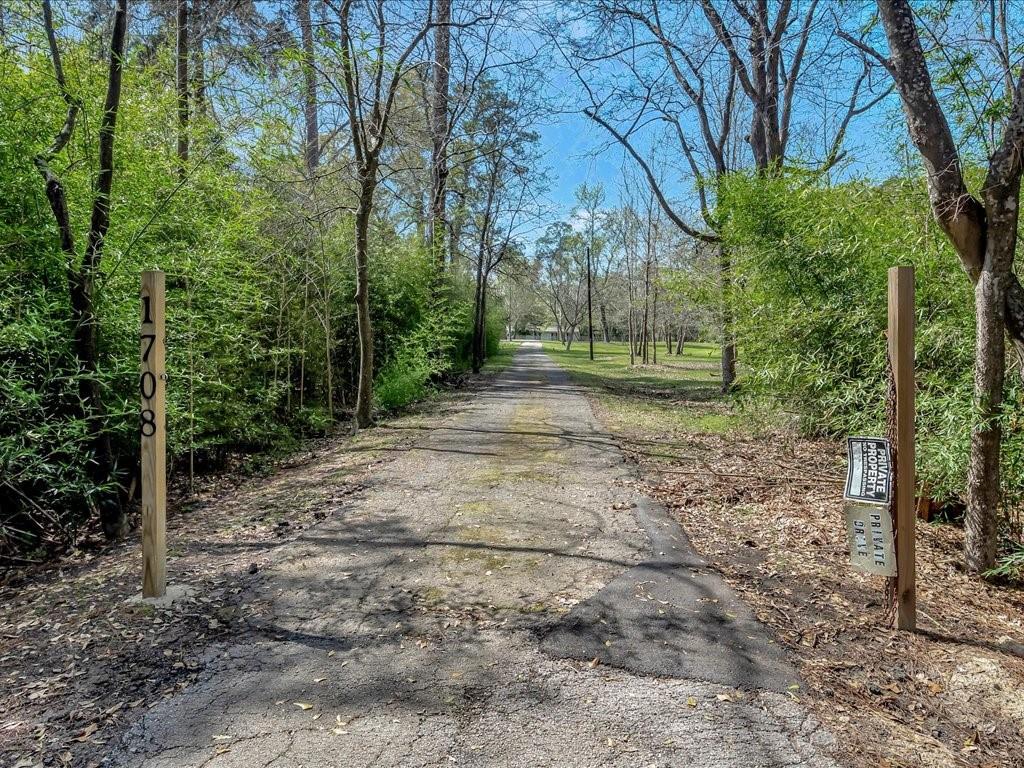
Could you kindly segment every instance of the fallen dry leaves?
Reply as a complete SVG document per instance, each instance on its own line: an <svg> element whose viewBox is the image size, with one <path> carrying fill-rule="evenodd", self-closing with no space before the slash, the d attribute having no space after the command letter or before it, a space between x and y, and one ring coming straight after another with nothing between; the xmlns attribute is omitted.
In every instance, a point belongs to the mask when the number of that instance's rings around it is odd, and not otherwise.
<svg viewBox="0 0 1024 768"><path fill-rule="evenodd" d="M695 547L711 561L795 656L807 685L793 696L809 703L840 740L850 766L974 766L978 768L1024 766L1024 594L1019 590L991 585L966 575L961 569L962 531L950 525L919 524L917 546L919 634L898 633L888 628L882 604L883 579L858 574L849 567L841 500L845 458L839 442L803 440L779 433L757 438L676 430L637 432L619 415L604 420L614 424L623 447L642 470L643 484L684 523ZM696 415L721 405L697 402L665 403L665 407L693 409Z"/></svg>

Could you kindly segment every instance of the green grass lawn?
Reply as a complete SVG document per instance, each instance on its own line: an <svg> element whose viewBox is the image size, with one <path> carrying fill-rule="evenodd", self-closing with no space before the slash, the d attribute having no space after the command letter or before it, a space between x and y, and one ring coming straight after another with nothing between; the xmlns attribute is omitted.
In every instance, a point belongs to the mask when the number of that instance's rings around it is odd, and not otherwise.
<svg viewBox="0 0 1024 768"><path fill-rule="evenodd" d="M609 428L616 432L643 433L675 430L722 433L739 428L739 418L719 395L720 349L716 344L686 343L683 355L666 354L664 346L659 349L657 364L629 366L629 346L622 342L595 342L595 359L590 361L588 342L574 343L568 353L560 342L548 341L542 343L545 352L577 382L591 389L597 398Z"/></svg>
<svg viewBox="0 0 1024 768"><path fill-rule="evenodd" d="M663 345L658 354L658 363L629 365L629 345L622 342L594 342L595 360L589 360L589 347L586 341L574 343L568 353L560 342L545 341L542 347L556 362L583 383L590 383L606 389L625 389L656 397L691 396L706 397L717 387L720 376L718 364L720 353L718 345L699 343L686 344L682 355L667 354Z"/></svg>

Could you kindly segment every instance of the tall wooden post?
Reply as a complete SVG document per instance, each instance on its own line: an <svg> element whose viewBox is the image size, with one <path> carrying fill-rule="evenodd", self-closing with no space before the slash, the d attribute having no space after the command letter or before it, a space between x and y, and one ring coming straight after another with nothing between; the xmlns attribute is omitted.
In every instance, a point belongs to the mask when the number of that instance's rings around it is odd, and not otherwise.
<svg viewBox="0 0 1024 768"><path fill-rule="evenodd" d="M158 269L142 272L141 293L140 372L139 387L141 398L140 420L143 563L143 597L162 597L166 590L166 517L165 348L165 274Z"/></svg>
<svg viewBox="0 0 1024 768"><path fill-rule="evenodd" d="M916 624L915 547L915 495L916 485L915 462L915 387L914 354L915 318L914 301L914 268L910 266L890 267L888 274L888 352L894 379L896 397L895 412L895 442L893 446L895 457L895 542L897 566L896 589L897 625L900 630L914 631Z"/></svg>

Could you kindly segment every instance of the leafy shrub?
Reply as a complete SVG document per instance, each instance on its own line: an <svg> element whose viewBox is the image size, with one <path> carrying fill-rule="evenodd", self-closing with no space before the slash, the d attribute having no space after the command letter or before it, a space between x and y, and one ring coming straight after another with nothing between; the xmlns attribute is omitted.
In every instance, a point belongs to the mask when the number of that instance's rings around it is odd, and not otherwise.
<svg viewBox="0 0 1024 768"><path fill-rule="evenodd" d="M1024 583L1024 546L1017 543L1011 545L1010 551L1000 559L996 567L984 573L985 578L994 579L1005 579L1011 581Z"/></svg>
<svg viewBox="0 0 1024 768"><path fill-rule="evenodd" d="M384 410L394 410L424 397L427 393L429 383L434 371L433 367L425 350L415 345L409 345L401 350L378 374L374 392L377 406Z"/></svg>
<svg viewBox="0 0 1024 768"><path fill-rule="evenodd" d="M806 432L831 435L884 434L887 307L887 268L911 263L916 269L918 475L926 493L939 500L959 498L965 485L971 424L974 329L972 290L952 250L932 219L922 179L894 179L878 185L857 180L829 187L807 176L792 174L777 179L737 175L725 181L719 203L726 220L725 237L734 261L738 336L748 395L795 415ZM1024 480L1024 433L1013 427L1021 412L1021 395L1017 384L1008 392L1004 482L1008 501Z"/></svg>
<svg viewBox="0 0 1024 768"><path fill-rule="evenodd" d="M321 188L340 212L320 227L297 195L301 159L291 153L291 125L275 126L273 114L253 133L263 145L244 163L218 143L225 135L196 115L192 121L194 166L182 185L175 153L175 94L165 83L172 51L160 47L154 59L130 57L117 125L111 221L98 281L99 367L108 429L121 473L101 488L89 479L90 443L79 406L78 369L72 348L66 262L32 157L49 145L66 112L42 46L0 50L0 256L0 560L67 545L93 513L96 497L118 483L127 489L138 468L138 298L140 270L156 267L165 270L167 283L167 427L169 466L179 472L191 453L199 470L221 466L231 453L255 454L291 444L297 435L322 433L353 404L358 368L352 260L353 220L345 207L346 175L333 170ZM373 221L370 294L381 407L393 408L423 395L449 372L465 365L470 333L468 291L452 279L441 281L415 233L400 234L396 217L381 216ZM53 163L63 180L80 249L87 229L99 109L82 111L69 145ZM88 105L102 104L107 68L88 41L61 37L65 61L76 95ZM28 66L23 56L40 56Z"/></svg>
<svg viewBox="0 0 1024 768"><path fill-rule="evenodd" d="M471 305L464 291L452 284L429 300L429 306L423 311L416 327L404 334L404 338L393 357L383 367L378 375L374 390L376 406L384 410L394 410L426 396L433 386L451 372L465 367L464 351L469 348L467 341L471 336Z"/></svg>

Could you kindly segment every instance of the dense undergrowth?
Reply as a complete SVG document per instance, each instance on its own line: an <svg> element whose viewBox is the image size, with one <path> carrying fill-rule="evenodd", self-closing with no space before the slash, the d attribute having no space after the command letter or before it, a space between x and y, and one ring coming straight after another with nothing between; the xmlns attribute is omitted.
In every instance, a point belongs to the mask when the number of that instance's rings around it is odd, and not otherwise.
<svg viewBox="0 0 1024 768"><path fill-rule="evenodd" d="M322 433L353 407L358 363L352 260L352 214L342 205L336 215L312 216L329 199L343 202L352 195L339 181L302 194L295 150L285 145L255 153L259 163L245 165L214 123L193 119L193 159L182 180L174 152L174 91L167 87L166 60L131 62L118 117L111 225L97 282L101 382L106 416L103 426L112 439L118 470L111 482L130 488L138 463L139 274L144 268L163 268L167 276L168 450L172 473L217 469L231 453L256 453L286 445L300 435ZM45 56L5 50L0 56L0 347L0 559L33 560L74 540L81 526L94 518L95 499L106 489L90 478L91 440L80 401L68 288L68 267L33 158L47 146L64 120L64 107ZM467 281L438 266L418 235L395 216L379 216L372 229L371 314L375 334L376 404L391 410L417 398L468 365L473 296ZM86 111L54 168L65 184L75 231L81 239L88 228L98 115ZM85 104L101 104L106 72L85 41L65 47L65 69L77 78L72 87ZM270 143L276 124L269 118L258 141ZM494 349L501 331L496 319L487 328Z"/></svg>
<svg viewBox="0 0 1024 768"><path fill-rule="evenodd" d="M896 264L913 264L916 274L916 353L919 492L956 510L965 490L972 419L972 374L974 358L973 291L950 245L934 222L921 178L895 178L882 184L855 181L829 186L796 173L772 179L735 175L724 182L720 206L726 214L726 239L734 261L736 289L732 298L738 310L738 333L743 369L743 394L791 415L806 433L823 435L884 434L886 377L887 268ZM1017 507L1024 484L1024 433L1019 427L1024 410L1018 374L1008 376L1003 449L1003 490L1007 511Z"/></svg>

